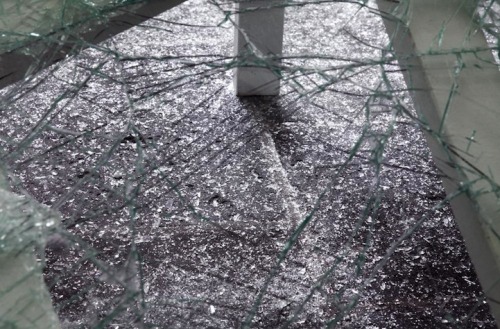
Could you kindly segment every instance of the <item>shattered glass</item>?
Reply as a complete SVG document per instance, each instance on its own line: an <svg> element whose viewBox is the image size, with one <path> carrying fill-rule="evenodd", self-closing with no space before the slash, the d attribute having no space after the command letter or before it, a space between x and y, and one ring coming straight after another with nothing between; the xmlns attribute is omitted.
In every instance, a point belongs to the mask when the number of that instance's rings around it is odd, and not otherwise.
<svg viewBox="0 0 500 329"><path fill-rule="evenodd" d="M412 1L322 0L244 1L254 4L240 12L230 0L149 1L69 0L5 0L0 2L0 271L0 327L25 328L496 328L488 304L488 290L482 290L449 202L484 201L498 210L499 189L498 176L474 166L475 160L490 156L477 150L486 143L483 127L463 132L460 146L450 144L447 126L453 117L453 100L459 98L472 57L480 61L479 66L498 65L498 0L460 2L471 16L463 48L446 49L453 15L445 17L431 44L420 54L397 46L414 22ZM285 7L284 51L271 59L250 44L244 56L234 55L234 40L236 15ZM436 127L411 98L421 88L404 77L419 63L445 54L455 68L446 108ZM267 68L280 79L280 96L236 97L233 82L234 69L255 66ZM489 46L472 48L465 42L476 33L484 33ZM450 171L466 179L445 191L441 182L449 182ZM495 240L497 218L485 216L483 225L491 230ZM498 109L477 109L478 114L498 119ZM431 150L443 149L442 158L432 157Z"/></svg>

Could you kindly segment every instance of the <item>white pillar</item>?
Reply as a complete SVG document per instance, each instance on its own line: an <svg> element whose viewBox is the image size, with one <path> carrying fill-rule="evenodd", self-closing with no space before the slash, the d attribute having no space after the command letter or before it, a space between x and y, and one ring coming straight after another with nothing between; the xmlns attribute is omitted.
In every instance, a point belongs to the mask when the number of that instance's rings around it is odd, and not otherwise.
<svg viewBox="0 0 500 329"><path fill-rule="evenodd" d="M284 23L284 7L275 7L284 1L280 0L238 0L234 6L239 13L236 16L235 39L235 54L240 62L234 73L234 83L236 94L240 96L261 95L278 95L280 86L280 71L275 65L279 63L279 58L282 54Z"/></svg>
<svg viewBox="0 0 500 329"><path fill-rule="evenodd" d="M6 190L6 181L0 166L0 328L39 329L60 329L59 319L53 309L51 298L43 279L41 266L34 253L34 244L38 244L42 249L45 245L44 240L46 236L60 220L48 210L34 201L20 196Z"/></svg>
<svg viewBox="0 0 500 329"><path fill-rule="evenodd" d="M385 23L400 63L403 67L406 80L418 111L426 120L433 132L426 136L436 164L445 175L443 182L448 193L453 193L470 184L468 191L451 200L452 209L493 315L500 326L500 204L495 185L500 183L500 150L498 146L500 139L500 73L481 29L473 24L472 14L474 0L410 0L399 5L391 0L377 0L380 10L402 16L400 21L387 16ZM470 52L456 53L461 49L476 50ZM433 55L414 56L432 51ZM443 147L443 141L452 147ZM493 182L488 182L485 177L492 178Z"/></svg>

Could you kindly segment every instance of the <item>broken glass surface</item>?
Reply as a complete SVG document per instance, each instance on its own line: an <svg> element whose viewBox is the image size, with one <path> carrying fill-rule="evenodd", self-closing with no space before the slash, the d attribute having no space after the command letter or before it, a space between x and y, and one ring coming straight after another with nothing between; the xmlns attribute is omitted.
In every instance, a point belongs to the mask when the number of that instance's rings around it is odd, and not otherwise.
<svg viewBox="0 0 500 329"><path fill-rule="evenodd" d="M414 109L411 94L416 87L406 83L393 46L395 36L386 34L382 18L411 22L411 13L402 0L396 17L378 7L374 1L285 1L270 6L286 7L284 50L272 69L280 79L282 93L277 97L235 97L232 82L233 68L264 64L233 56L235 12L233 1L190 0L148 20L135 11L147 2L66 0L50 1L7 0L0 3L0 68L26 65L23 75L0 90L0 163L8 189L0 189L1 250L11 253L34 250L29 265L43 268L44 279L62 328L214 328L446 328L495 326L448 202L466 194L473 199L498 194L498 177L466 165L462 169L488 185L478 192L476 180L466 181L452 193L446 193L441 184L445 174L436 167L423 133L442 141L448 138L445 130L432 130L424 117ZM481 55L486 50L498 59L498 1L470 2L475 26L485 31L489 49L443 49L448 33L446 21L427 50L409 57L437 56L437 48L453 56L458 87L467 54ZM460 155L473 154L483 141L480 127L475 131L466 131ZM138 19L134 27L103 41L98 38L112 26L131 26L121 15ZM266 10L261 1L247 11Z"/></svg>

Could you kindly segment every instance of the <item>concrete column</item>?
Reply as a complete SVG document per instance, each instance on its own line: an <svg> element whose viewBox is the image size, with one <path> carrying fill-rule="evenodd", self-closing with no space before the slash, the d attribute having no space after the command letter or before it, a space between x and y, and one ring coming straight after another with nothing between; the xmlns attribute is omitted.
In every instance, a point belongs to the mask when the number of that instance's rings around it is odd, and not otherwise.
<svg viewBox="0 0 500 329"><path fill-rule="evenodd" d="M34 245L38 243L42 249L45 245L44 240L47 233L58 223L59 219L33 200L27 199L6 190L7 186L2 167L0 167L0 328L35 329L59 329L60 325L56 314L53 309L51 298L43 280L41 266L35 257Z"/></svg>
<svg viewBox="0 0 500 329"><path fill-rule="evenodd" d="M412 0L396 3L392 0L378 0L379 8L387 14L384 21L400 63L404 69L405 78L419 113L427 122L431 130L425 133L436 164L445 175L444 186L449 194L460 190L466 191L451 201L453 211L493 315L500 325L500 196L498 191L500 180L500 73L481 29L474 24L472 14L475 0Z"/></svg>
<svg viewBox="0 0 500 329"><path fill-rule="evenodd" d="M5 328L28 329L59 329L60 327L58 319L52 307L51 299L43 280L41 271L32 250L25 252L21 252L17 254L11 253L7 255L0 253L0 327Z"/></svg>
<svg viewBox="0 0 500 329"><path fill-rule="evenodd" d="M61 13L64 7L68 11L65 16L66 24L74 23L90 14L88 12L76 11L70 5L74 2L59 0L29 1L9 0L0 0L4 10L0 14L0 31L14 32L22 35L56 33L61 32ZM27 39L19 36L17 45L13 36L5 38L0 46L0 89L25 78L26 74L32 74L58 61L75 52L74 39L70 39L67 43L54 44L48 47L43 38L37 41L32 38ZM117 11L108 15L108 20L100 20L92 17L92 24L85 24L80 27L76 26L71 34L77 34L80 39L96 44L123 31L182 3L187 0L149 0L125 7L126 11ZM29 41L33 49L44 49L42 52L29 55L23 53L23 43ZM92 1L99 6L106 7L112 2L108 0Z"/></svg>
<svg viewBox="0 0 500 329"><path fill-rule="evenodd" d="M236 94L240 96L261 95L278 95L280 87L280 70L276 66L282 53L284 24L284 7L275 7L284 1L282 0L238 0L234 6L239 13L236 16L235 39L235 54L238 58L240 65L234 71L234 83Z"/></svg>

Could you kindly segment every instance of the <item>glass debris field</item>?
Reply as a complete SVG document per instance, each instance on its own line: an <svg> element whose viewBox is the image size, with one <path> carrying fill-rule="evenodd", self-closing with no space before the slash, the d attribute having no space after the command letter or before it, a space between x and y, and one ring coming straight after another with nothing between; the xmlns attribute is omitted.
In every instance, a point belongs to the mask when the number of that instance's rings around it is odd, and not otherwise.
<svg viewBox="0 0 500 329"><path fill-rule="evenodd" d="M374 1L282 1L286 13L283 53L271 69L280 78L281 94L275 97L235 97L232 81L235 67L268 64L245 61L233 54L235 12L233 1L189 0L152 18L134 12L143 2L74 0L46 1L11 0L0 3L0 69L27 61L25 77L0 89L0 327L26 328L496 328L488 304L449 204L464 195L471 199L498 194L498 178L487 172L474 172L474 166L462 168L490 185L479 192L473 189L476 180L466 181L452 193L441 186L447 174L436 167L424 133L441 142L448 138L446 130L432 128L411 99L416 86L406 83L403 74L407 71L383 22L393 16ZM486 34L489 49L443 49L457 60L456 81L461 82L461 58L486 51L498 59L498 3L494 1L474 2L471 24ZM140 16L133 28L120 20L123 32L101 41L107 22L124 14ZM469 138L462 150L443 144L465 158L482 142L480 127L477 132L464 132ZM431 45L426 53L407 55L406 59L436 55ZM445 24L435 38L437 46L448 31ZM28 287L38 287L25 295L20 294ZM446 90L451 100L459 95ZM265 10L259 3L253 10Z"/></svg>

